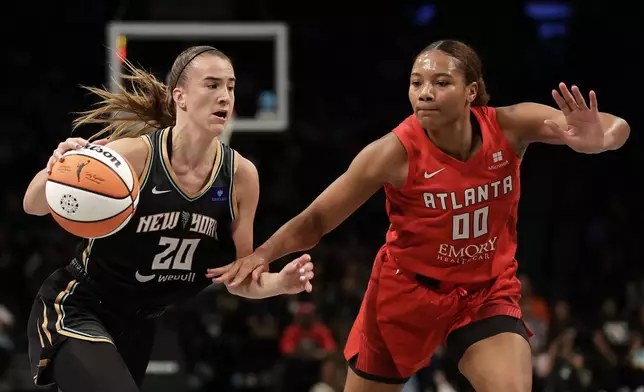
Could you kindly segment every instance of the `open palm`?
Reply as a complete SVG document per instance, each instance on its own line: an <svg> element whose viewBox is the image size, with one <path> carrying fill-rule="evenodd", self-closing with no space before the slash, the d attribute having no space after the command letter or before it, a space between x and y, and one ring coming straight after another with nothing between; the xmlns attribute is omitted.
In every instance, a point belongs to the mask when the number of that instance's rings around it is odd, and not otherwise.
<svg viewBox="0 0 644 392"><path fill-rule="evenodd" d="M564 116L565 116L567 129L565 129L551 119L544 122L558 135L563 139L567 145L577 152L586 153L598 152L602 150L604 142L604 133L599 113L596 95L594 91L589 92L590 107L588 107L584 98L577 86L572 85L572 93L568 89L564 82L559 84L560 93L556 90L552 90L552 95Z"/></svg>

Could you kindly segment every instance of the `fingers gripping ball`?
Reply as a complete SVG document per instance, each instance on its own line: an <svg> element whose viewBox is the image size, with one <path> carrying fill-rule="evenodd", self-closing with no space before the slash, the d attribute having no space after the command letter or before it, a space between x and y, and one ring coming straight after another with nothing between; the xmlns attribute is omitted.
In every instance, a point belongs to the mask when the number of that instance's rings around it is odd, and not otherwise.
<svg viewBox="0 0 644 392"><path fill-rule="evenodd" d="M108 236L117 232L127 224L135 212L139 199L139 183L134 169L123 157L113 150L104 146L90 144L86 147L69 151L63 155L64 160L55 162L46 184L46 197L50 212L59 225L72 234L85 238L99 238Z"/></svg>

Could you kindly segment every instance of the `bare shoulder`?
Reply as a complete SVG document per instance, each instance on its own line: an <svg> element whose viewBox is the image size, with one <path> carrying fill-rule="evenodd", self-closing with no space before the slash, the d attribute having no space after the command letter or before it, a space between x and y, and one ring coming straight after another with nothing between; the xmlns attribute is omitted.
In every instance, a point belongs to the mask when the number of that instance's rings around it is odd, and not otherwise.
<svg viewBox="0 0 644 392"><path fill-rule="evenodd" d="M403 143L394 132L390 132L369 144L363 151L363 152L367 151L382 164L398 162L403 162L407 160L407 151Z"/></svg>
<svg viewBox="0 0 644 392"><path fill-rule="evenodd" d="M381 138L374 142L374 144L378 144L382 147L383 151L387 153L390 159L400 159L407 160L407 152L403 143L399 138L394 132L390 132Z"/></svg>
<svg viewBox="0 0 644 392"><path fill-rule="evenodd" d="M514 105L504 106L495 108L496 112L496 119L502 130L507 136L517 134L521 130L522 117L531 110L523 104L516 104Z"/></svg>
<svg viewBox="0 0 644 392"><path fill-rule="evenodd" d="M106 147L110 148L117 152L126 159L127 159L134 169L139 177L140 177L146 166L151 154L151 146L146 137L137 137L135 138L123 138L112 141L107 144Z"/></svg>
<svg viewBox="0 0 644 392"><path fill-rule="evenodd" d="M258 170L252 161L244 157L237 151L233 150L234 155L235 153L234 164L235 182L240 181L244 182L249 181L258 182L259 180Z"/></svg>
<svg viewBox="0 0 644 392"><path fill-rule="evenodd" d="M253 162L246 158L236 151L232 149L234 156L234 182L232 198L233 198L233 208L237 209L240 205L244 204L255 209L258 202L259 196L259 175L256 167ZM235 210L235 216L237 216L237 212Z"/></svg>
<svg viewBox="0 0 644 392"><path fill-rule="evenodd" d="M408 167L408 159L407 152L402 142L394 132L390 132L379 139L372 142L363 149L354 160L351 166L360 171L362 176L384 184L389 183L397 187L402 187L407 179Z"/></svg>

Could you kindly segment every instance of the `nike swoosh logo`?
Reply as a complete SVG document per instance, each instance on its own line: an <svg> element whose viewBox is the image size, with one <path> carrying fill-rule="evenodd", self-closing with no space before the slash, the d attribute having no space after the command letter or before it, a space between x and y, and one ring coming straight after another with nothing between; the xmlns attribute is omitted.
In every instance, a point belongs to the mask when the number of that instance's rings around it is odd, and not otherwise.
<svg viewBox="0 0 644 392"><path fill-rule="evenodd" d="M442 168L434 172L430 173L429 173L426 171L425 170L424 177L425 179L429 179L433 177L444 170L446 169L444 168Z"/></svg>
<svg viewBox="0 0 644 392"><path fill-rule="evenodd" d="M157 189L156 185L152 190L152 193L156 195L171 192L171 190L157 190Z"/></svg>
<svg viewBox="0 0 644 392"><path fill-rule="evenodd" d="M135 277L139 282L144 283L149 281L155 278L156 275L155 274L149 275L141 275L138 270L137 270L135 274Z"/></svg>

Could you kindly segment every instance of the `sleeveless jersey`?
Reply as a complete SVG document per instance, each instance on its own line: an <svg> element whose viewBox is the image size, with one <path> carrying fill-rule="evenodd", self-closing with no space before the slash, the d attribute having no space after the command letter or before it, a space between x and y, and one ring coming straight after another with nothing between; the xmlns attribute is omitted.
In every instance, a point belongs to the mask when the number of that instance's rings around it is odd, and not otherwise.
<svg viewBox="0 0 644 392"><path fill-rule="evenodd" d="M212 282L205 277L206 269L225 265L235 260L236 252L231 233L231 223L234 218L233 190L235 151L220 142L211 175L203 189L198 194L191 194L182 189L170 164L171 129L168 128L143 136L151 151L140 179L140 199L135 214L121 230L108 237L84 241L77 259L82 262L88 275L96 284L101 295L109 295L109 298L138 303L142 306L161 307L195 295Z"/></svg>
<svg viewBox="0 0 644 392"><path fill-rule="evenodd" d="M520 191L519 169L521 161L509 144L496 119L496 110L491 107L475 107L471 110L480 127L482 140L481 148L468 161L460 161L446 154L433 144L415 116L411 115L393 130L407 151L409 166L408 177L403 187L397 188L389 184L385 186L387 212L390 220L390 227L386 236L386 247L402 268L440 280L457 283L475 283L494 279L515 262L517 213Z"/></svg>

